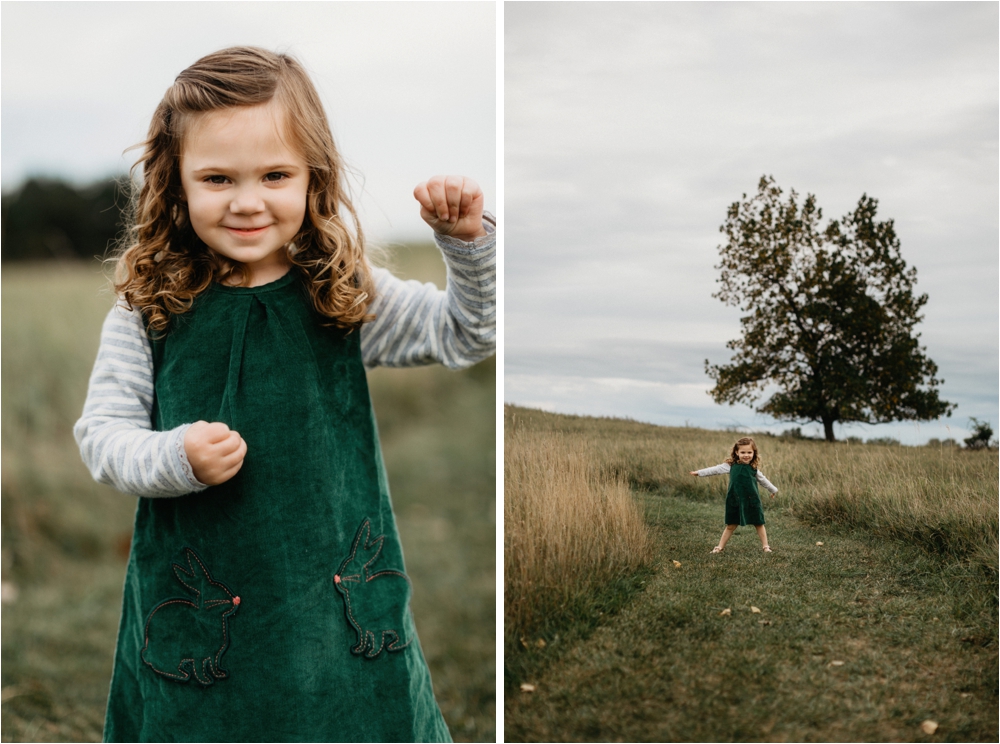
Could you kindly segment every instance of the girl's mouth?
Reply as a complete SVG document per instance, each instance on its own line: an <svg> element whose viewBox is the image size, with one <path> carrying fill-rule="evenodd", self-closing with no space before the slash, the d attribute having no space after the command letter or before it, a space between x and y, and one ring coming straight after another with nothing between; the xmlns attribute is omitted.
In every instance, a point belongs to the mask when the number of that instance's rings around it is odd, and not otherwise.
<svg viewBox="0 0 1000 744"><path fill-rule="evenodd" d="M268 229L269 226L265 226L256 228L237 228L225 226L228 231L237 236L242 237L254 237L259 235Z"/></svg>

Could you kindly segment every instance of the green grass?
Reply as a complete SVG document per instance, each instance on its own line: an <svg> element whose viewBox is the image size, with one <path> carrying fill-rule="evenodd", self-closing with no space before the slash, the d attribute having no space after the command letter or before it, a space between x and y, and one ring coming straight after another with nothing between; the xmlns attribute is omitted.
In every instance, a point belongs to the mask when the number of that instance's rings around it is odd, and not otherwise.
<svg viewBox="0 0 1000 744"><path fill-rule="evenodd" d="M859 478L869 449L852 450L858 471L843 457L837 463L828 450L782 450L773 440L758 440L765 458L764 471L780 489L778 501L765 500L768 536L775 553L765 556L753 528L741 527L720 556L709 554L721 534L725 478L693 480L686 471L720 462L733 435L688 429L664 429L627 421L558 416L517 409L518 418L543 430L571 432L606 456L594 466L628 475L656 540L652 571L635 575L639 587L618 610L597 617L585 611L543 639L543 649L532 636L518 659L506 659L505 737L511 741L994 741L998 733L996 582L975 551L948 544L949 535L959 543L969 535L930 523L945 542L909 539L857 519L858 510L806 508L818 495L796 468L828 475L836 466L846 479ZM996 460L991 453L986 458L926 465L951 481L937 486L989 498L995 514ZM867 482L873 500L890 484L882 475ZM986 483L962 482L961 473L993 471ZM941 724L933 738L918 728L928 718ZM919 459L923 448L900 448L904 455ZM955 516L945 509L938 517L944 525ZM534 692L521 692L520 683L534 685ZM993 529L989 521L978 528L985 534Z"/></svg>
<svg viewBox="0 0 1000 744"><path fill-rule="evenodd" d="M534 693L509 692L504 725L507 741L916 741L928 739L917 727L927 718L939 722L938 741L989 741L996 737L997 706L996 643L952 586L962 582L961 570L945 565L910 545L854 534L805 527L783 509L768 513L769 538L776 552L765 556L752 529L741 528L722 555L709 555L721 529L720 505L650 496L649 517L661 540L657 571L627 609L609 619L583 642L561 650L558 643L549 646L559 657L534 678Z"/></svg>
<svg viewBox="0 0 1000 744"><path fill-rule="evenodd" d="M127 547L136 500L93 482L82 464L70 430L82 408L103 318L112 300L97 266L53 265L3 267L2 383L3 387L2 434L3 624L2 741L94 741L100 739L118 618ZM454 738L459 741L492 741L495 737L494 667L495 651L495 366L492 359L457 374L439 367L410 370L376 370L369 376L408 571L414 584L413 611L437 696ZM392 264L404 276L442 283L444 270L435 248L427 246L400 246Z"/></svg>

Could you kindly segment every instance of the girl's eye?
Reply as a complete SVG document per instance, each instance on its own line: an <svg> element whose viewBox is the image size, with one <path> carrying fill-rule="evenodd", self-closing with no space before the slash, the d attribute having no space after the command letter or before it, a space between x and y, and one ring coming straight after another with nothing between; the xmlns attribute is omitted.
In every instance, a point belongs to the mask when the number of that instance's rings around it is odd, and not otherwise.
<svg viewBox="0 0 1000 744"><path fill-rule="evenodd" d="M227 180L226 177L219 175L214 175L212 176L208 176L205 180L211 184L220 185L225 184Z"/></svg>
<svg viewBox="0 0 1000 744"><path fill-rule="evenodd" d="M274 182L282 180L286 178L286 174L279 172L268 173L265 177L265 180L268 181Z"/></svg>

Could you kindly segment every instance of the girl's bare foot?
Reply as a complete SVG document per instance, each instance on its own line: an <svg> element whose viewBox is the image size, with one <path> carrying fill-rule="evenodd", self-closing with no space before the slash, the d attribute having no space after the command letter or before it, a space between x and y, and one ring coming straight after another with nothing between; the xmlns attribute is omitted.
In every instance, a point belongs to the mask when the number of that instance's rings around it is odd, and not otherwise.
<svg viewBox="0 0 1000 744"><path fill-rule="evenodd" d="M719 546L715 546L711 552L713 554L719 553L723 552L723 548Z"/></svg>
<svg viewBox="0 0 1000 744"><path fill-rule="evenodd" d="M763 547L763 551L769 553L773 552L769 546L770 545L766 545L764 546Z"/></svg>

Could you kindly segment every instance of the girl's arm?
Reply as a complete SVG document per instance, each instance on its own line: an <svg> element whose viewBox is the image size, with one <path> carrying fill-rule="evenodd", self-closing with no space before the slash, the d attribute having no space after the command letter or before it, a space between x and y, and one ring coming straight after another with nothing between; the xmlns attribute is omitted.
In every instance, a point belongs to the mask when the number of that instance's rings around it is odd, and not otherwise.
<svg viewBox="0 0 1000 744"><path fill-rule="evenodd" d="M384 269L374 269L377 295L370 309L377 319L361 328L361 345L364 364L369 368L377 366L401 367L440 363L452 369L467 367L492 355L496 346L496 225L494 218L486 213L482 225L488 234L469 243L435 233L435 240L444 257L448 272L446 291L440 291L432 284L400 280Z"/></svg>
<svg viewBox="0 0 1000 744"><path fill-rule="evenodd" d="M758 470L756 472L756 478L758 483L771 493L772 497L777 493L778 489Z"/></svg>
<svg viewBox="0 0 1000 744"><path fill-rule="evenodd" d="M147 497L164 497L179 496L208 488L195 478L184 449L184 437L190 424L163 433L152 431L151 416L153 401L153 366L151 350L139 312L116 304L106 318L82 416L74 426L74 433L84 462L95 479L126 493Z"/></svg>
<svg viewBox="0 0 1000 744"><path fill-rule="evenodd" d="M691 475L703 477L726 474L730 473L731 467L728 463L723 463L713 467L690 472Z"/></svg>

